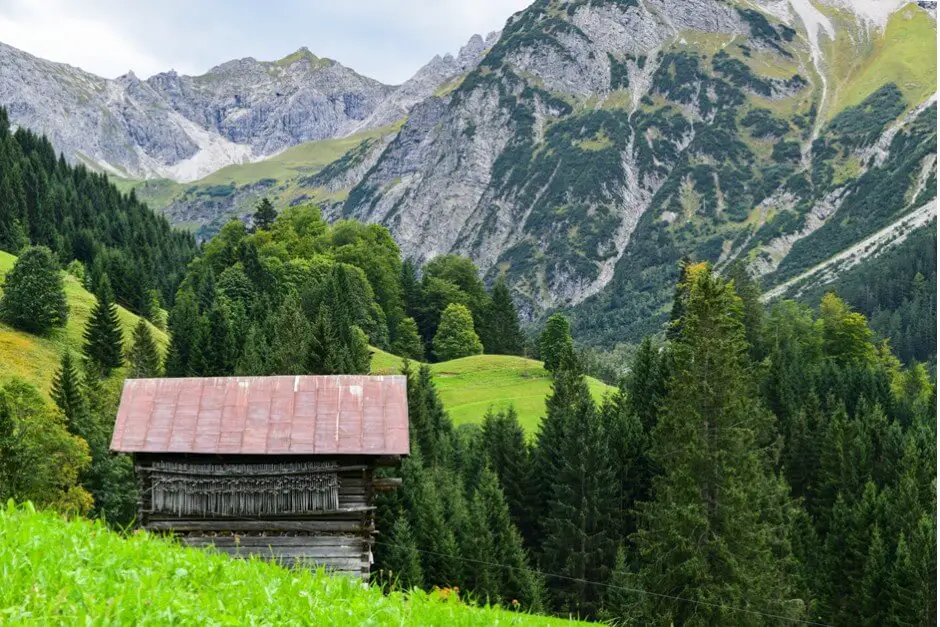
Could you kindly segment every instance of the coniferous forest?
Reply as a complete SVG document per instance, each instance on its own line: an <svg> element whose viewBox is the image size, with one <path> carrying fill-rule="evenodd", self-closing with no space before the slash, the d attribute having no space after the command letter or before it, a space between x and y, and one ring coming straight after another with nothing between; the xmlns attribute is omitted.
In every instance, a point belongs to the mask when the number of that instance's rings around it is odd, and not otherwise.
<svg viewBox="0 0 940 627"><path fill-rule="evenodd" d="M78 260L97 299L84 333L81 353L65 349L48 398L25 381L0 379L0 499L26 500L67 513L102 517L119 529L133 523L137 496L130 460L107 451L117 403L116 377L369 373L374 348L405 356L412 452L398 471L402 488L380 496L373 584L390 589L448 588L467 600L526 611L637 625L935 624L936 609L936 385L923 361L932 356L907 335L928 334L922 312L936 312L935 293L922 266L889 256L890 271L866 287L848 275L843 299L829 291L814 296L811 302L760 302L760 289L739 266L723 276L706 264L687 260L677 269L671 317L663 331L646 338L620 368L616 390L597 403L586 385L586 359L571 337L569 320L557 313L536 328L524 329L509 289L500 279L487 287L471 260L444 255L419 268L403 257L386 229L353 221L326 222L314 205L279 208L262 202L251 224L233 220L201 247L99 175L66 165L46 140L22 129L10 134L0 118L0 249L20 255L0 301L3 322L32 333L53 333L65 314L59 271ZM535 434L527 434L512 408L483 411L478 423L454 426L437 392L428 364L482 353L539 356L552 376L543 419ZM166 307L169 346L162 352L144 321L134 329L130 350L122 349L116 303L153 319ZM14 313L35 310L47 321L42 328L25 328ZM889 275L911 273L911 289L892 293ZM896 329L904 329L900 353L893 348Z"/></svg>

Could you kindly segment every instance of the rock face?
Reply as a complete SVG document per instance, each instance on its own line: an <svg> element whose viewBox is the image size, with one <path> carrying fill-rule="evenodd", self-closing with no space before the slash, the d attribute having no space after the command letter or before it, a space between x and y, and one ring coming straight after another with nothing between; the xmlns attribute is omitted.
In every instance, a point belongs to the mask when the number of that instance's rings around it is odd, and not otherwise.
<svg viewBox="0 0 940 627"><path fill-rule="evenodd" d="M165 177L184 182L195 180L229 164L253 161L306 141L344 136L352 131L395 89L360 75L333 60L318 58L304 48L276 62L260 62L250 58L227 62L198 77L183 76L171 71L141 81L133 72L109 81L68 65L47 62L0 43L0 102L9 108L12 122L48 134L54 145L74 161L82 161L115 174L137 178Z"/></svg>
<svg viewBox="0 0 940 627"><path fill-rule="evenodd" d="M213 194L180 194L166 206L174 220L207 223L206 235L261 194L287 204L318 200L329 218L351 217L388 226L405 255L421 261L449 251L471 256L489 279L505 273L524 312L533 319L557 307L575 311L574 330L582 340L606 346L656 330L664 319L681 257L710 261L720 270L741 259L769 286L783 282L841 252L931 200L936 176L936 73L909 68L895 83L878 84L856 69L871 66L864 55L890 56L897 39L885 36L891 19L919 21L920 32L936 31L935 16L924 8L894 0L873 4L823 0L833 11L807 0L538 0L485 39L476 35L456 56L435 57L401 87L384 86L303 50L273 64L246 59L223 64L200 78L161 74L142 82L131 75L108 81L0 46L0 103L9 103L13 121L44 131L70 156L129 172L192 180L211 167L261 158L298 143L371 131L371 136L322 169L244 184L223 200ZM843 69L840 60L857 57L864 61Z"/></svg>

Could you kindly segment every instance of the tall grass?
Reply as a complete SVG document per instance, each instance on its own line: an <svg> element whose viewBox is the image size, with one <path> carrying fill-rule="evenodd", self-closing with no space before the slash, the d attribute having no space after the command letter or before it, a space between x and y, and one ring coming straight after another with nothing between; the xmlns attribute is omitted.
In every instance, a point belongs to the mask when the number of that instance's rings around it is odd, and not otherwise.
<svg viewBox="0 0 940 627"><path fill-rule="evenodd" d="M422 591L385 595L377 588L367 588L351 579L303 569L290 570L258 560L234 560L216 552L185 548L143 532L124 537L108 530L102 523L83 520L65 520L50 512L36 512L30 504L14 506L11 502L0 509L0 624L79 625L287 625L560 625L558 619L521 614L489 607L473 608L453 597L443 600Z"/></svg>

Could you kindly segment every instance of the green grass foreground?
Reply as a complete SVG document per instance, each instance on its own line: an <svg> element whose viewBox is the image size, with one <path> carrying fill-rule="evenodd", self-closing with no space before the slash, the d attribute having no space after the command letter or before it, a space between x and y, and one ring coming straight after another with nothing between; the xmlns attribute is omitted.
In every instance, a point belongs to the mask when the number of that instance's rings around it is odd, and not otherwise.
<svg viewBox="0 0 940 627"><path fill-rule="evenodd" d="M0 624L83 625L426 625L560 625L564 620L524 614L487 607L479 608L466 605L453 597L445 601L421 591L385 595L377 588L366 588L350 579L330 576L322 571L292 570L257 560L235 560L214 552L180 547L168 541L142 532L126 538L108 530L104 524L81 519L67 521L50 512L35 512L30 504L17 507L10 503L0 509Z"/></svg>
<svg viewBox="0 0 940 627"><path fill-rule="evenodd" d="M545 413L545 401L551 390L551 374L544 369L542 362L517 356L497 355L478 355L430 365L433 378L445 408L456 425L467 423L479 423L488 408L503 409L511 405L515 407L521 423L529 435L534 435ZM376 374L396 374L401 371L402 358L375 348L372 363L372 372ZM595 400L600 401L605 394L616 389L594 378L587 377L588 385Z"/></svg>

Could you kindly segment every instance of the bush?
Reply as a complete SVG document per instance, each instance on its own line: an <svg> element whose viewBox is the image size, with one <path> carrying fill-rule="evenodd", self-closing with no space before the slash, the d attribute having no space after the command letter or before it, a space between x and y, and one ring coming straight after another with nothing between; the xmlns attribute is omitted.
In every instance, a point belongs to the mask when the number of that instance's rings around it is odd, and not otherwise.
<svg viewBox="0 0 940 627"><path fill-rule="evenodd" d="M433 341L434 354L439 360L444 361L483 353L483 346L474 329L472 315L466 306L454 303L447 306L442 315L440 324Z"/></svg>

